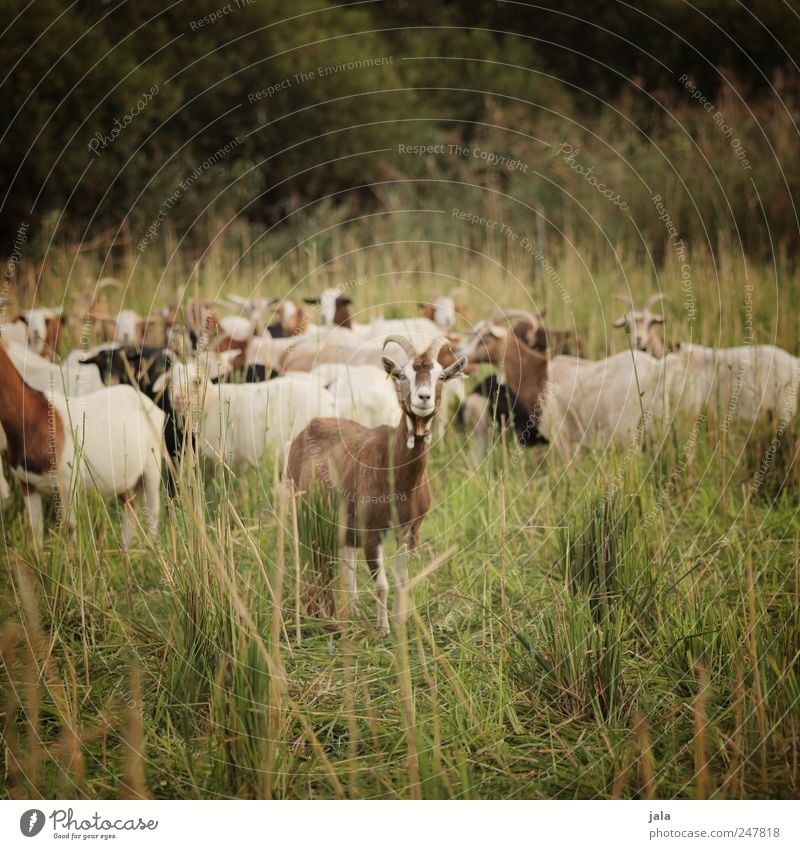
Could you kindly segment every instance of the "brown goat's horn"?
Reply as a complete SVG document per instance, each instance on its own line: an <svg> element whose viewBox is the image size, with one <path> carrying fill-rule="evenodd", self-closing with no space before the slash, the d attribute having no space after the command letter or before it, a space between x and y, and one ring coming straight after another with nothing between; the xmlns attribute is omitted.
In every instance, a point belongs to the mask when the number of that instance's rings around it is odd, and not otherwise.
<svg viewBox="0 0 800 849"><path fill-rule="evenodd" d="M123 289L123 284L115 278L111 277L105 277L98 281L95 288L99 291L104 289L108 287L111 287L119 289Z"/></svg>
<svg viewBox="0 0 800 849"><path fill-rule="evenodd" d="M427 351L427 354L431 361L435 363L438 361L438 357L441 350L445 345L449 345L449 341L444 337L435 337L431 343Z"/></svg>
<svg viewBox="0 0 800 849"><path fill-rule="evenodd" d="M612 297L617 300L621 301L626 304L633 308L635 307L635 303L632 297L630 296L618 294L614 294Z"/></svg>
<svg viewBox="0 0 800 849"><path fill-rule="evenodd" d="M488 323L495 324L499 321L509 321L514 319L523 318L531 323L534 328L539 326L540 319L536 317L531 313L523 310L511 309L513 310L500 310L494 313L488 320Z"/></svg>
<svg viewBox="0 0 800 849"><path fill-rule="evenodd" d="M657 293L648 297L645 303L646 308L650 309L658 302L666 299L666 296L662 293Z"/></svg>
<svg viewBox="0 0 800 849"><path fill-rule="evenodd" d="M400 346L411 360L416 359L416 352L410 340L406 337L394 334L385 337L383 344L384 351L388 343L392 342Z"/></svg>

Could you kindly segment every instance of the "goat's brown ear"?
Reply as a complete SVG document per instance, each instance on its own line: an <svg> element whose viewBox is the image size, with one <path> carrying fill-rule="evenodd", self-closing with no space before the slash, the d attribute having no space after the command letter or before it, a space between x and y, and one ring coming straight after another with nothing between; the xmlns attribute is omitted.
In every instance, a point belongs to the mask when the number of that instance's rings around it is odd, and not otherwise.
<svg viewBox="0 0 800 849"><path fill-rule="evenodd" d="M623 327L625 326L627 322L627 318L624 316L620 318L613 322L613 327L620 328L618 327Z"/></svg>
<svg viewBox="0 0 800 849"><path fill-rule="evenodd" d="M394 361L389 357L384 355L381 359L385 370L388 375L394 377L399 377L402 375L402 371Z"/></svg>
<svg viewBox="0 0 800 849"><path fill-rule="evenodd" d="M441 380L446 381L455 377L463 375L464 368L465 368L469 359L465 356L461 356L454 361L451 365L444 369L441 375Z"/></svg>
<svg viewBox="0 0 800 849"><path fill-rule="evenodd" d="M651 323L663 324L665 320L663 315L657 314L651 314L650 319Z"/></svg>

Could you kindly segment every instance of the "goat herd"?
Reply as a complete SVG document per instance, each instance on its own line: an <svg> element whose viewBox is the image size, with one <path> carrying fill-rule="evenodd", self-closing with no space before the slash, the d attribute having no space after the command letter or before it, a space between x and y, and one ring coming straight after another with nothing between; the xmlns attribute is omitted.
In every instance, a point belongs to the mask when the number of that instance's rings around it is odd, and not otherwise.
<svg viewBox="0 0 800 849"><path fill-rule="evenodd" d="M755 423L762 414L790 421L795 413L800 360L774 345L751 345L719 350L685 342L670 351L658 330L664 318L655 312L656 295L640 310L627 298L627 311L614 325L626 329L630 349L597 362L585 358L583 343L574 331L547 329L542 314L507 309L476 323L464 336L453 333L459 317L467 319L452 297L438 297L414 317L358 323L351 315L351 300L343 290L329 289L302 304L286 300L229 296L212 301L196 300L143 317L128 309L111 315L105 304L105 292L117 282L103 279L68 318L62 310L35 308L0 326L0 448L25 502L35 545L43 544L42 494L55 495L62 520L75 525L70 504L77 490L92 490L123 503L123 544L128 547L135 533L134 500L142 492L147 530L157 533L164 464L169 497L179 495L178 467L189 444L212 463L234 469L261 467L271 458L299 497L316 488L329 498L342 528L343 565L350 590L356 592L356 549L362 548L372 574L381 632L389 630L382 541L390 529L398 531L397 580L406 580L406 552L414 548L432 497L426 470L431 439L445 437L449 411L457 423L474 434L477 454L485 455L494 426L516 428L520 446L546 440L569 462L583 449L641 445L642 435L693 416L713 402L724 421ZM81 327L80 349L58 356L63 326L68 319ZM494 371L466 397L461 377L488 362ZM10 487L0 474L0 500L8 502Z"/></svg>

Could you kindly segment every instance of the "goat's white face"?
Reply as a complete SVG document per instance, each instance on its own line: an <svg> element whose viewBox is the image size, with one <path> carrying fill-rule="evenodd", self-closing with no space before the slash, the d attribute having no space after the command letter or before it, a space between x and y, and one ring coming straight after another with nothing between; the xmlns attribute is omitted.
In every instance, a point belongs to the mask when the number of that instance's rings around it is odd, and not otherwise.
<svg viewBox="0 0 800 849"><path fill-rule="evenodd" d="M44 310L31 310L21 315L22 319L27 324L28 330L28 345L35 353L41 353L43 349L47 335L46 316Z"/></svg>
<svg viewBox="0 0 800 849"><path fill-rule="evenodd" d="M401 367L389 356L383 356L384 368L394 380L400 406L407 415L424 420L430 419L438 410L441 400L442 385L447 381L462 374L466 359L461 357L445 369L426 352L420 356L410 359Z"/></svg>
<svg viewBox="0 0 800 849"><path fill-rule="evenodd" d="M454 298L446 296L441 296L435 300L433 305L434 321L441 329L446 331L451 329L456 324L456 308Z"/></svg>
<svg viewBox="0 0 800 849"><path fill-rule="evenodd" d="M209 386L209 382L229 372L238 353L237 351L220 352L213 357L203 361L191 360L175 364L168 374L164 376L163 380L169 379L170 398L175 412L184 413L190 408L201 409L204 405L208 392L217 389L213 386ZM154 390L158 393L163 387L162 378L154 383Z"/></svg>
<svg viewBox="0 0 800 849"><path fill-rule="evenodd" d="M191 407L198 408L201 404L203 391L207 381L202 369L194 362L176 364L170 372L169 383L170 397L174 410L179 413L184 413Z"/></svg>
<svg viewBox="0 0 800 849"><path fill-rule="evenodd" d="M416 360L406 364L402 371L402 379L408 381L408 392L409 406L413 414L421 418L426 418L434 414L438 406L437 387L443 371L442 367L437 363L424 364Z"/></svg>
<svg viewBox="0 0 800 849"><path fill-rule="evenodd" d="M114 340L120 344L135 345L140 341L141 329L143 322L142 318L135 312L131 310L121 310L118 315L116 321Z"/></svg>
<svg viewBox="0 0 800 849"><path fill-rule="evenodd" d="M337 300L341 294L340 289L326 289L320 296L319 300L320 308L320 323L325 326L329 326L333 325L337 307Z"/></svg>
<svg viewBox="0 0 800 849"><path fill-rule="evenodd" d="M294 326L297 317L298 309L295 303L291 301L284 301L281 306L280 319L281 325L286 329Z"/></svg>
<svg viewBox="0 0 800 849"><path fill-rule="evenodd" d="M635 348L641 351L647 350L650 334L654 324L663 324L664 320L663 316L654 313L647 307L641 310L634 309L614 322L614 327L627 327L631 339Z"/></svg>
<svg viewBox="0 0 800 849"><path fill-rule="evenodd" d="M29 348L36 353L42 353L47 342L49 334L49 324L60 321L61 311L48 308L40 308L26 311L20 314L20 318L28 327L27 335Z"/></svg>

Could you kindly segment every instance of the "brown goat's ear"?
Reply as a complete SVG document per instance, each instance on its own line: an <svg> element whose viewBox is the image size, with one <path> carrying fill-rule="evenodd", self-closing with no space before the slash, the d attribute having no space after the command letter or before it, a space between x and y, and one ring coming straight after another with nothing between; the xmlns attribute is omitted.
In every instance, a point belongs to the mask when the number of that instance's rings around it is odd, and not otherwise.
<svg viewBox="0 0 800 849"><path fill-rule="evenodd" d="M389 357L384 355L381 359L385 370L388 375L394 377L398 377L402 376L402 371L394 361Z"/></svg>
<svg viewBox="0 0 800 849"><path fill-rule="evenodd" d="M663 324L665 320L663 315L657 314L651 314L650 319L651 323Z"/></svg>
<svg viewBox="0 0 800 849"><path fill-rule="evenodd" d="M462 356L457 359L451 365L444 369L440 377L441 380L446 381L458 376L462 376L468 361L467 356Z"/></svg>
<svg viewBox="0 0 800 849"><path fill-rule="evenodd" d="M614 321L613 326L617 328L625 326L627 322L627 318L624 316Z"/></svg>

